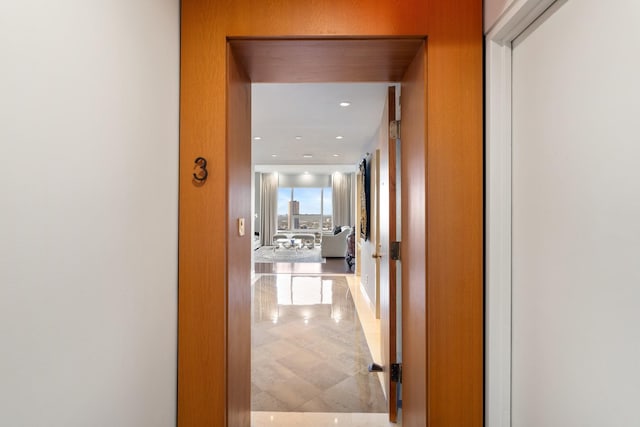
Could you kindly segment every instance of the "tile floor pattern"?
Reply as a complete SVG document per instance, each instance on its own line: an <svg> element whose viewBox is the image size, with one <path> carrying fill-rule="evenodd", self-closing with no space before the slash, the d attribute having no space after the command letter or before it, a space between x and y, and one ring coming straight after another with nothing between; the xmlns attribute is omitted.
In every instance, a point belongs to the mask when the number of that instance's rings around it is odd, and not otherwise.
<svg viewBox="0 0 640 427"><path fill-rule="evenodd" d="M398 427L399 424L388 423L388 414L370 413L286 413L278 412L274 413L266 412L253 412L251 418L251 426L254 427Z"/></svg>
<svg viewBox="0 0 640 427"><path fill-rule="evenodd" d="M351 295L347 281L344 276L304 276L281 274L260 276L253 287L252 372L252 411L359 413L386 412L386 404L380 383L376 375L368 373L367 368L372 359Z"/></svg>

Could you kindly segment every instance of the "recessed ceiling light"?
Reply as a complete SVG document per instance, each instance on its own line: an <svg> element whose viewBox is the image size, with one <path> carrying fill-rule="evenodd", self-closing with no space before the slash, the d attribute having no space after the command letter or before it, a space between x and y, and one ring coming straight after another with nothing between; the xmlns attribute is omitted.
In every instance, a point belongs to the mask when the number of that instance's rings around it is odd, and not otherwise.
<svg viewBox="0 0 640 427"><path fill-rule="evenodd" d="M303 138L300 136L295 136L296 141L297 140L301 140Z"/></svg>
<svg viewBox="0 0 640 427"><path fill-rule="evenodd" d="M337 138L335 139L339 140L342 140L344 137L340 135L335 137Z"/></svg>
<svg viewBox="0 0 640 427"><path fill-rule="evenodd" d="M351 105L351 103L347 101L344 101L339 103L339 105L342 107L347 107Z"/></svg>
<svg viewBox="0 0 640 427"><path fill-rule="evenodd" d="M334 154L331 156L335 157L339 157L339 154Z"/></svg>
<svg viewBox="0 0 640 427"><path fill-rule="evenodd" d="M274 157L277 157L277 154L273 154L270 156Z"/></svg>
<svg viewBox="0 0 640 427"><path fill-rule="evenodd" d="M255 136L253 139L257 141L263 139L259 136Z"/></svg>
<svg viewBox="0 0 640 427"><path fill-rule="evenodd" d="M311 158L314 157L310 154L304 154L303 157L306 158Z"/></svg>

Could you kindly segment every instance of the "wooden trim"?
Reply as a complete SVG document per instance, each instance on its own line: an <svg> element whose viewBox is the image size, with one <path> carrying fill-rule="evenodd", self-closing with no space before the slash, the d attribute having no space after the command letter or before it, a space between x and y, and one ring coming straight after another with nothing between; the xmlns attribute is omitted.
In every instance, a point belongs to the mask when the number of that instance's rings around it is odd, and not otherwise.
<svg viewBox="0 0 640 427"><path fill-rule="evenodd" d="M250 72L251 82L288 83L319 82L346 82L399 81L424 37L382 38L334 38L317 39L232 39L231 43L238 55L239 60ZM295 74L290 71L295 69Z"/></svg>
<svg viewBox="0 0 640 427"><path fill-rule="evenodd" d="M419 387L428 387L429 393L413 397L412 405L405 406L404 427L480 426L482 422L482 108L482 4L474 0L391 1L359 0L298 2L291 0L237 1L191 0L181 2L180 198L178 422L180 427L215 425L248 427L230 424L236 415L245 424L246 402L231 402L239 396L229 392L231 357L229 336L232 326L231 277L238 266L231 252L236 244L230 242L235 215L230 208L228 194L236 178L226 162L234 156L227 134L227 107L231 105L227 83L227 40L238 38L368 38L373 34L385 38L428 37L427 67L422 74L429 94L420 100L426 112L421 119L426 125L427 140L421 139L426 169L412 171L428 177L421 189L414 185L416 201L423 201L424 219L416 229L426 248L413 266L416 280L406 282L407 287L423 295L421 328L428 328L428 347L424 336L409 340L421 354L413 359L430 373L413 377L411 367L406 365L405 378L413 378ZM196 187L190 178L194 157L203 156L209 160L209 182ZM410 411L419 415L411 422ZM409 231L405 239L415 239ZM247 69L249 77L255 70Z"/></svg>
<svg viewBox="0 0 640 427"><path fill-rule="evenodd" d="M396 184L397 162L396 155L396 138L388 138L387 157L388 168L386 169L388 186L388 214L389 218L387 240L385 249L388 261L388 287L387 291L389 311L388 328L388 353L385 364L399 362L397 355L397 274L396 261L391 259L390 249L392 242L397 241L397 223L396 216L397 212L396 205L397 201ZM397 397L397 383L390 380L389 368L385 373L385 382L389 390L388 395L389 421L396 423L398 418ZM388 122L396 120L396 91L394 86L389 86L387 98L388 106Z"/></svg>
<svg viewBox="0 0 640 427"><path fill-rule="evenodd" d="M428 269L426 251L427 242L429 238L427 229L426 180L426 47L422 45L402 80L401 91L401 115L402 119L401 152L401 195L402 259L401 263L402 309L402 355L403 359L402 408L402 421L404 426L418 427L427 425L428 406L422 402L428 402L427 391L428 376L427 369L427 273Z"/></svg>
<svg viewBox="0 0 640 427"><path fill-rule="evenodd" d="M211 44L206 34L189 32L201 18L201 10L188 6L189 2L182 2L181 18L180 127L179 229L178 338L178 384L177 425L182 426L226 425L226 330L226 233L226 189L227 185L226 162L226 43ZM195 157L204 156L208 162L208 180L203 184L195 183L192 178ZM202 126L203 119L218 118L215 126ZM203 58L199 50L206 45L210 54Z"/></svg>
<svg viewBox="0 0 640 427"><path fill-rule="evenodd" d="M252 237L250 221L252 221L251 208L251 156L246 154L251 152L251 83L244 70L238 62L232 47L228 46L227 51L227 141L227 208L228 212L226 241L227 245L227 332L226 337L227 357L227 417L229 426L241 426L250 424L251 398L251 370L246 368L251 366L251 251ZM239 220L244 220L244 235L239 234Z"/></svg>
<svg viewBox="0 0 640 427"><path fill-rule="evenodd" d="M483 386L484 374L483 349L483 209L483 122L482 91L483 41L476 36L482 33L482 22L476 18L482 14L482 2L463 3L449 2L430 2L427 66L427 149L426 153L427 189L426 193L427 223L427 367L428 427L457 426L482 427L484 409ZM455 39L451 38L450 21L455 21Z"/></svg>

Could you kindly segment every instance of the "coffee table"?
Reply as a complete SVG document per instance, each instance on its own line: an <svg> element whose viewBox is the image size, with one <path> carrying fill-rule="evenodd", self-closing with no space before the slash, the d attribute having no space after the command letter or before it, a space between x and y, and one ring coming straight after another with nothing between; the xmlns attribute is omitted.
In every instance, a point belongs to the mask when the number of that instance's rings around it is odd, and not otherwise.
<svg viewBox="0 0 640 427"><path fill-rule="evenodd" d="M274 253L278 249L284 249L288 250L293 249L297 252L303 245L302 239L294 238L284 238L280 239L276 239L275 242L276 244L273 249Z"/></svg>

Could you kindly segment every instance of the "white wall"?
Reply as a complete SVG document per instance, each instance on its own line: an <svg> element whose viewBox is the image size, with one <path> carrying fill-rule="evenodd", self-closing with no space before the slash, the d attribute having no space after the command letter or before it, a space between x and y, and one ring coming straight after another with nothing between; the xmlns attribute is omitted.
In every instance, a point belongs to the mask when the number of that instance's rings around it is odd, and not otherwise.
<svg viewBox="0 0 640 427"><path fill-rule="evenodd" d="M367 240L360 238L361 250L361 284L375 309L377 317L379 316L380 280L379 258L374 258L373 255L379 252L377 247L380 242L380 234L379 191L380 179L379 174L389 172L380 170L380 158L381 152L386 152L388 148L388 100L386 100L383 108L379 125L370 144L368 149L371 154L367 159L368 167L370 171L369 178L371 183L370 188L370 215L369 219L370 231L370 238Z"/></svg>
<svg viewBox="0 0 640 427"><path fill-rule="evenodd" d="M0 19L0 306L0 426L109 426L154 427L175 425L176 393L178 109L179 75L179 2L175 0L61 0L25 0L3 3Z"/></svg>
<svg viewBox="0 0 640 427"><path fill-rule="evenodd" d="M366 240L360 237L361 253L360 278L361 284L371 304L377 315L379 315L379 286L376 282L379 276L379 272L376 263L376 258L372 257L376 253L377 229L376 225L378 216L376 207L377 203L376 181L376 171L375 173L377 158L374 148L371 155L367 159L369 175L367 179L371 179L370 190L370 211L368 220L370 228L369 239ZM359 236L359 232L355 235Z"/></svg>
<svg viewBox="0 0 640 427"><path fill-rule="evenodd" d="M618 0L611 2L584 0L567 2L522 41L515 44L513 59L513 341L512 413L513 426L582 427L640 425L640 413L637 408L640 391L640 183L640 132L637 125L640 108L640 58L637 53L640 45L640 4L635 0Z"/></svg>

